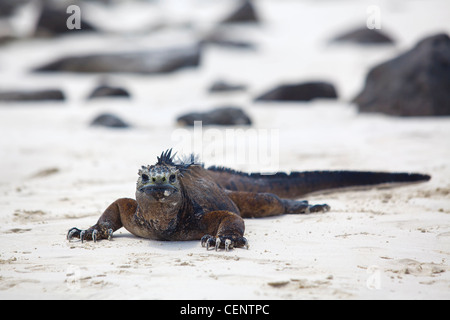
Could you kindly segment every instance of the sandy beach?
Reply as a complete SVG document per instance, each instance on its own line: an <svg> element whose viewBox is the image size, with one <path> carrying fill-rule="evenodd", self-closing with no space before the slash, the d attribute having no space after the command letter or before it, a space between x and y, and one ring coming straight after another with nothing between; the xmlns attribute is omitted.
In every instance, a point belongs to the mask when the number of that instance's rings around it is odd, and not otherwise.
<svg viewBox="0 0 450 320"><path fill-rule="evenodd" d="M18 40L0 47L0 89L61 88L67 99L61 102L0 103L0 299L367 299L450 299L450 117L400 118L377 114L360 114L351 100L363 87L366 74L372 66L408 50L423 37L440 32L450 33L450 4L447 0L417 1L286 1L265 0L255 1L263 24L230 27L233 34L256 44L255 48L247 50L209 46L202 51L201 66L158 75L114 74L106 76L110 82L128 88L132 98L85 99L105 75L66 73L30 73L32 69L63 55L121 48L145 49L194 43L233 7L231 0L213 3L193 1L141 2L108 8L92 3L86 17L109 31L104 35L88 34ZM433 177L429 182L396 187L310 195L310 203L328 203L331 207L330 213L294 215L246 220L246 235L251 248L229 251L206 251L198 241L168 242L137 238L123 228L114 233L113 241L85 242L66 240L67 231L73 227L86 228L94 224L105 208L117 198L134 197L138 169L143 165L153 164L162 151L171 148L181 154L200 150L204 165L221 165L248 172L327 170L362 170L427 173ZM339 99L289 103L256 103L253 98L279 83L325 80L336 84ZM194 110L206 110L225 105L238 105L252 118L252 126L216 128L204 127L200 135L192 128L180 128L175 120L180 114ZM366 24L368 5L380 6L382 16L382 29L395 37L396 45L364 47L352 44L330 44L329 40L344 30ZM116 129L88 126L93 118L104 111L116 114L130 124L130 128ZM234 93L211 94L206 90L217 78L245 84L248 90ZM255 135L258 147L269 147L270 160L239 154L236 138L251 144ZM138 28L149 30L162 22L170 26L157 31L143 32ZM33 15L32 7L22 15Z"/></svg>

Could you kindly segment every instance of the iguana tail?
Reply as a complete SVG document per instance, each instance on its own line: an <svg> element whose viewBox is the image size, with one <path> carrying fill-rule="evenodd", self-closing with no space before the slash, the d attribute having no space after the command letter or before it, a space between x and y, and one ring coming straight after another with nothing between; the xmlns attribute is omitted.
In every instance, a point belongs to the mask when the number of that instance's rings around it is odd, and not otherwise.
<svg viewBox="0 0 450 320"><path fill-rule="evenodd" d="M356 187L387 186L395 186L402 183L424 182L430 180L430 176L425 174L413 173L363 172L365 171L314 171L306 172L278 173L271 175L265 175L257 173L253 173L249 174L224 168L210 167L208 170L213 179L224 188L235 191L239 191L272 193L286 199L297 199L307 194L321 191L324 192L335 189Z"/></svg>

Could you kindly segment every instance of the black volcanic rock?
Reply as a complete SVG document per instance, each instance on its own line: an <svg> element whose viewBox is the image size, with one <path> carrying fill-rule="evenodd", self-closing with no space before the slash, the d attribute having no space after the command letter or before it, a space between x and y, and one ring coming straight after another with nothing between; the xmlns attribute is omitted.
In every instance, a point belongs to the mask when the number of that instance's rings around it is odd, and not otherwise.
<svg viewBox="0 0 450 320"><path fill-rule="evenodd" d="M62 91L58 89L48 89L50 90L44 89L46 90L24 90L4 91L0 91L0 102L23 102L44 101L62 101L66 99Z"/></svg>
<svg viewBox="0 0 450 320"><path fill-rule="evenodd" d="M104 53L64 57L33 70L39 72L53 72L58 71L69 72L92 73L133 73L144 74L167 73L172 72L185 67L195 67L199 65L201 52L200 46L191 46L191 47L150 51L140 52L118 53Z"/></svg>
<svg viewBox="0 0 450 320"><path fill-rule="evenodd" d="M253 22L251 23L259 22L259 19L257 14L253 3L249 0L243 0L240 4L229 16L222 20L222 23L232 23Z"/></svg>
<svg viewBox="0 0 450 320"><path fill-rule="evenodd" d="M232 36L223 32L219 30L216 30L208 34L203 37L200 42L201 45L213 45L227 48L242 49L247 49L252 50L256 49L257 45L249 40L241 39L238 38L234 35Z"/></svg>
<svg viewBox="0 0 450 320"><path fill-rule="evenodd" d="M331 41L336 42L349 42L361 44L393 44L394 42L392 38L386 33L380 30L376 29L370 29L366 27L361 27L363 28L356 29L345 33L336 37Z"/></svg>
<svg viewBox="0 0 450 320"><path fill-rule="evenodd" d="M415 47L395 58L379 65L370 70L367 76L364 90L353 100L359 107L359 112L375 112L398 116L437 116L450 115L450 37L446 34L438 34L426 38L419 42Z"/></svg>
<svg viewBox="0 0 450 320"><path fill-rule="evenodd" d="M130 127L130 125L116 115L109 113L102 113L93 119L90 125L92 126L96 126L112 128L126 128Z"/></svg>
<svg viewBox="0 0 450 320"><path fill-rule="evenodd" d="M88 99L91 99L105 97L122 97L129 98L130 96L129 92L123 88L106 85L101 85L95 89L94 90L89 96Z"/></svg>
<svg viewBox="0 0 450 320"><path fill-rule="evenodd" d="M273 89L272 89L256 98L255 101L309 101L318 98L324 98L337 99L337 92L335 88L331 83L325 82L304 82L306 83L294 84L289 84L281 85Z"/></svg>
<svg viewBox="0 0 450 320"><path fill-rule="evenodd" d="M242 109L235 107L221 107L210 111L204 112L194 112L183 115L177 118L178 124L184 126L194 126L194 121L202 121L202 125L250 125L251 121L249 117Z"/></svg>
<svg viewBox="0 0 450 320"><path fill-rule="evenodd" d="M208 90L211 93L227 92L242 91L246 90L246 86L241 84L234 84L221 80L217 80L212 84Z"/></svg>
<svg viewBox="0 0 450 320"><path fill-rule="evenodd" d="M29 0L0 0L0 17L8 17L14 14L16 10L17 9L24 4L29 2Z"/></svg>

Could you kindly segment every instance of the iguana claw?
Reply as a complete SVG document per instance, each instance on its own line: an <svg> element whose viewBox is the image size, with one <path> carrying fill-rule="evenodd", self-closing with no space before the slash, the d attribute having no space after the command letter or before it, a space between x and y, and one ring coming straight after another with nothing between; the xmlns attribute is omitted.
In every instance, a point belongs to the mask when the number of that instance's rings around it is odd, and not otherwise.
<svg viewBox="0 0 450 320"><path fill-rule="evenodd" d="M108 229L108 240L110 240L111 242L113 234L113 229Z"/></svg>
<svg viewBox="0 0 450 320"><path fill-rule="evenodd" d="M217 238L216 241L215 245L215 249L217 252L220 246L221 242L220 238ZM226 251L228 251L227 249Z"/></svg>
<svg viewBox="0 0 450 320"><path fill-rule="evenodd" d="M232 247L232 241L230 239L226 239L225 242L225 251L229 251L230 247L231 245ZM220 239L219 240L220 242Z"/></svg>
<svg viewBox="0 0 450 320"><path fill-rule="evenodd" d="M87 230L82 230L80 234L80 238L82 244L83 243L86 231Z"/></svg>
<svg viewBox="0 0 450 320"><path fill-rule="evenodd" d="M224 248L226 252L236 247L243 247L247 249L249 248L248 242L245 237L241 237L234 239L232 239L236 237L226 236L222 236L214 237L210 235L206 235L201 238L201 243L202 247L206 247L207 250L212 247L217 251L221 248Z"/></svg>
<svg viewBox="0 0 450 320"><path fill-rule="evenodd" d="M98 240L107 238L108 240L112 240L113 234L113 229L110 228L104 231L91 228L87 230L81 230L77 228L74 227L69 230L67 234L67 240L71 241L74 238L78 238L80 239L82 243L86 240L92 240L93 242L97 242Z"/></svg>
<svg viewBox="0 0 450 320"><path fill-rule="evenodd" d="M95 242L97 242L97 238L98 232L97 230L93 230L92 235L92 240Z"/></svg>
<svg viewBox="0 0 450 320"><path fill-rule="evenodd" d="M69 240L70 241L73 237L75 233L80 233L81 231L80 229L73 227L75 228L70 229L67 234L67 240Z"/></svg>

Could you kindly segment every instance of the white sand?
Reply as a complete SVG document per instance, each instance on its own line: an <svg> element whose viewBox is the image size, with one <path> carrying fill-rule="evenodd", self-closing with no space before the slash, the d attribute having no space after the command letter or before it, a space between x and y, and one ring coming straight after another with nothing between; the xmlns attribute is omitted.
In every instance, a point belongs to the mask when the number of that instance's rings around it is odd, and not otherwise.
<svg viewBox="0 0 450 320"><path fill-rule="evenodd" d="M326 45L326 40L345 29L365 22L367 2L343 1L339 5L332 1L259 1L261 13L267 22L262 27L246 28L241 34L259 42L259 50L247 52L210 48L205 53L201 68L160 76L113 76L113 80L131 90L134 100L84 101L100 77L83 75L28 75L25 70L60 54L95 47L126 45L140 47L147 45L134 38L105 37L99 42L92 36L62 38L53 43L48 40L16 43L0 50L0 87L5 88L62 87L68 94L68 103L0 105L0 218L0 298L43 299L324 299L450 299L450 118L401 119L375 115L358 115L354 106L346 102L360 90L369 66L399 53L424 36L442 30L450 32L449 5L447 0L436 1L377 1L382 10L383 27L400 42L394 47L366 49L355 46ZM207 251L197 242L161 242L136 238L122 228L112 240L95 243L66 242L67 229L76 226L84 229L95 223L106 206L119 197L133 197L138 167L155 161L162 150L172 147L186 151L193 146L175 140L180 132L173 122L176 116L190 108L205 109L226 103L234 103L245 107L254 120L253 129L261 136L273 128L279 136L277 167L282 171L347 169L358 170L413 171L432 174L431 182L390 189L343 192L309 197L310 202L328 203L333 211L323 214L246 220L246 235L250 244L250 250L238 249L228 252ZM280 81L302 81L312 79L327 79L337 84L341 101L316 101L309 104L253 104L251 98ZM93 129L87 124L101 110L114 112L135 126L128 130ZM209 96L205 91L211 82L221 77L250 85L249 92L236 95ZM246 171L269 170L265 165L239 163L237 155L220 164L222 158L204 154L205 165L222 164ZM185 10L175 9L176 0L171 2L175 7L165 6L165 13L175 10L178 22L189 20ZM173 31L178 39L189 42L192 31ZM236 148L233 141L226 140L221 149L232 155ZM198 10L191 10L207 22L215 20ZM207 7L219 17L218 9Z"/></svg>

